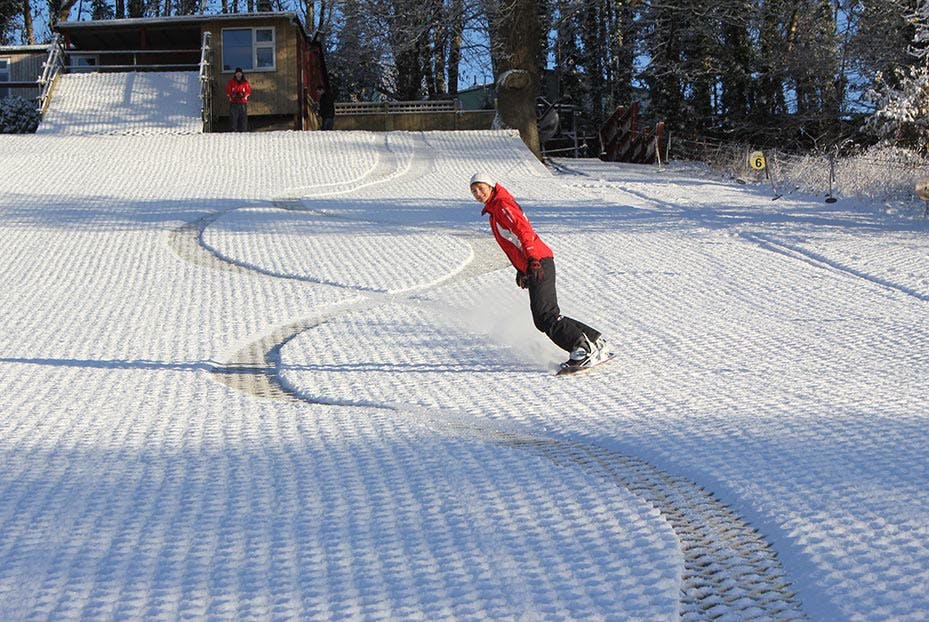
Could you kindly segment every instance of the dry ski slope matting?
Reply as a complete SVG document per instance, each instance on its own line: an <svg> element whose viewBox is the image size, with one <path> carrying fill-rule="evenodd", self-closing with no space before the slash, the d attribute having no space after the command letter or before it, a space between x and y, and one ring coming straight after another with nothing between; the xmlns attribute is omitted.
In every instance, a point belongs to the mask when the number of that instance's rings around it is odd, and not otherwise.
<svg viewBox="0 0 929 622"><path fill-rule="evenodd" d="M764 537L710 492L683 478L665 473L642 460L595 446L505 428L442 409L353 402L352 395L338 396L296 390L281 381L281 351L286 344L328 322L354 313L369 312L412 300L424 290L490 273L505 267L499 251L487 237L435 230L453 237L468 265L447 279L435 278L422 287L408 286L392 293L368 286L355 274L338 277L312 277L295 270L269 269L257 262L225 253L221 243L211 243L211 227L220 221L243 227L249 222L232 208L195 220L171 232L166 241L176 254L186 261L216 270L252 272L266 278L307 280L343 286L359 295L350 301L255 336L251 342L239 347L212 368L212 378L226 385L261 398L297 402L381 408L402 414L450 437L464 436L484 443L517 450L568 469L579 469L638 497L646 504L655 508L675 532L683 558L679 609L682 619L764 619L797 620L806 618L779 561ZM314 197L363 194L365 190L386 184L410 184L434 174L434 163L445 157L460 157L468 146L452 145L453 154L445 153L423 135L387 134L380 143L377 163L363 179L352 183L293 189L271 198L277 209L291 211L302 225L336 228L346 222L345 216L316 211ZM397 224L387 222L367 222L390 233L402 234ZM530 159L516 138L510 137L513 152ZM341 373L353 374L349 364Z"/></svg>
<svg viewBox="0 0 929 622"><path fill-rule="evenodd" d="M202 132L201 105L199 94L200 84L198 72L121 72L117 73L87 73L63 74L58 77L50 99L49 106L36 133L41 134L73 135L90 134L138 135L147 134L194 134Z"/></svg>

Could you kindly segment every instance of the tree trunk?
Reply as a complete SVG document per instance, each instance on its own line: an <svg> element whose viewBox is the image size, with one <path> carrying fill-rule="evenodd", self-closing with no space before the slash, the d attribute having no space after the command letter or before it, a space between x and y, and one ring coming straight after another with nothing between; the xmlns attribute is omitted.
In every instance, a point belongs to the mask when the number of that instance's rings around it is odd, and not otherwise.
<svg viewBox="0 0 929 622"><path fill-rule="evenodd" d="M30 0L23 0L22 5L24 29L23 34L23 42L30 45L35 45L35 38L32 12Z"/></svg>
<svg viewBox="0 0 929 622"><path fill-rule="evenodd" d="M78 0L65 0L59 3L58 0L53 0L49 5L50 30L53 30L54 26L59 22L67 20L71 10Z"/></svg>
<svg viewBox="0 0 929 622"><path fill-rule="evenodd" d="M459 80L459 69L460 65L462 37L460 33L456 33L451 36L449 43L448 62L448 93L452 98L457 97Z"/></svg>
<svg viewBox="0 0 929 622"><path fill-rule="evenodd" d="M453 0L451 11L449 29L448 56L447 60L448 72L448 94L453 97L456 97L458 92L459 70L461 58L462 35L464 27L462 0Z"/></svg>
<svg viewBox="0 0 929 622"><path fill-rule="evenodd" d="M429 59L427 80L430 85L430 99L443 98L448 92L448 86L446 81L447 61L447 52L449 45L449 32L448 17L442 6L439 3L436 7L437 13L437 23L432 26L431 59Z"/></svg>
<svg viewBox="0 0 929 622"><path fill-rule="evenodd" d="M539 87L540 66L539 62L541 34L538 13L538 2L530 0L504 0L504 5L499 7L498 22L490 31L498 37L491 41L492 48L496 50L501 72L497 79L497 114L504 125L518 130L523 141L538 159L542 159L535 108Z"/></svg>

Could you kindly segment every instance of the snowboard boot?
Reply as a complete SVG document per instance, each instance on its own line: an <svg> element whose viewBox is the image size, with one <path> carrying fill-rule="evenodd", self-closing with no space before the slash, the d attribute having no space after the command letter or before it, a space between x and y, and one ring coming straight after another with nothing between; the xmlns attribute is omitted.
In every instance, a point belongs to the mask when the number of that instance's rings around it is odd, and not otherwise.
<svg viewBox="0 0 929 622"><path fill-rule="evenodd" d="M562 364L562 368L569 368L576 369L591 366L602 361L607 352L604 338L601 336L593 343L586 335L582 335L572 351L568 360Z"/></svg>

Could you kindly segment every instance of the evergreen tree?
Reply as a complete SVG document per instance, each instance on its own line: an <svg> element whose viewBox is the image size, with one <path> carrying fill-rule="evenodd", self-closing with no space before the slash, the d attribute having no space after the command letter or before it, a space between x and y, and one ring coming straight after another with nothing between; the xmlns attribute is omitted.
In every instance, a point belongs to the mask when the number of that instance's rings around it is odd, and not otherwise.
<svg viewBox="0 0 929 622"><path fill-rule="evenodd" d="M91 19L96 21L101 20L113 19L115 14L114 9L110 6L106 0L92 0L91 5Z"/></svg>
<svg viewBox="0 0 929 622"><path fill-rule="evenodd" d="M751 32L753 11L750 1L734 1L735 11L724 20L721 31L721 47L729 53L719 64L719 77L720 91L718 103L718 112L720 116L720 126L725 129L732 130L744 128L753 112L755 96L753 85L753 76L755 72L755 57L751 43Z"/></svg>
<svg viewBox="0 0 929 622"><path fill-rule="evenodd" d="M633 99L632 87L635 53L638 37L637 10L633 3L608 0L556 0L553 6L553 19L549 30L554 33L551 53L547 55L554 59L554 71L561 95L569 97L591 124L598 125L619 105L628 105Z"/></svg>
<svg viewBox="0 0 929 622"><path fill-rule="evenodd" d="M821 119L829 113L834 119L840 107L835 89L838 65L837 60L837 48L835 38L836 29L830 5L827 0L809 0L798 3L792 12L787 43L787 63L789 84L793 89L795 97L795 112L800 118Z"/></svg>
<svg viewBox="0 0 929 622"><path fill-rule="evenodd" d="M929 0L919 0L913 11L905 16L907 22L911 27L911 38L906 47L908 54L907 63L899 65L888 72L880 72L876 75L874 88L867 93L866 100L874 104L875 110L866 123L865 129L882 141L916 150L922 153L929 151L929 85L929 15Z"/></svg>
<svg viewBox="0 0 929 622"><path fill-rule="evenodd" d="M19 0L0 0L0 45L10 45L15 43L16 32L19 27L22 7Z"/></svg>
<svg viewBox="0 0 929 622"><path fill-rule="evenodd" d="M581 46L580 24L581 4L578 0L556 0L555 6L556 16L553 29L555 33L554 46L554 69L560 93L567 96L587 114L591 113L588 94L585 87L587 82L583 79L584 62Z"/></svg>
<svg viewBox="0 0 929 622"><path fill-rule="evenodd" d="M892 72L896 68L913 64L914 59L907 51L914 40L915 32L914 25L907 16L915 14L918 4L916 0L870 0L860 5L860 10L848 12L855 26L850 38L849 51L854 61L854 68L859 75L870 81L879 71L885 75Z"/></svg>
<svg viewBox="0 0 929 622"><path fill-rule="evenodd" d="M686 84L684 78L683 64L685 52L684 47L685 24L679 11L674 7L661 3L653 3L647 7L645 15L646 24L643 39L643 50L649 62L641 73L641 77L647 86L649 98L649 108L653 116L663 119L672 127L685 134L694 135L700 131L690 123L685 112L684 100Z"/></svg>

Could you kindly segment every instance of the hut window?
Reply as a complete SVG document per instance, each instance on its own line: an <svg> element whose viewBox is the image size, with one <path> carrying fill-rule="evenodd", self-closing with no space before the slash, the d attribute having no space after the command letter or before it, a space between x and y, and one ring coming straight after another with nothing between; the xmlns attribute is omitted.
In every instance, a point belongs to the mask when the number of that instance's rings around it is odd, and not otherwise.
<svg viewBox="0 0 929 622"><path fill-rule="evenodd" d="M80 55L70 55L70 71L73 73L86 73L94 71L94 69L98 64L98 57L94 56Z"/></svg>
<svg viewBox="0 0 929 622"><path fill-rule="evenodd" d="M0 58L0 84L10 81L10 60L7 58ZM0 86L0 99L5 98L9 96L9 88L7 87Z"/></svg>
<svg viewBox="0 0 929 622"><path fill-rule="evenodd" d="M247 28L243 29L223 29L222 34L223 45L222 50L224 72L232 72L237 66L246 71L260 70L272 71L276 68L275 57L275 37L273 28Z"/></svg>
<svg viewBox="0 0 929 622"><path fill-rule="evenodd" d="M255 36L255 51L256 67L260 69L274 69L275 63L274 29L269 28L263 28L254 30Z"/></svg>

